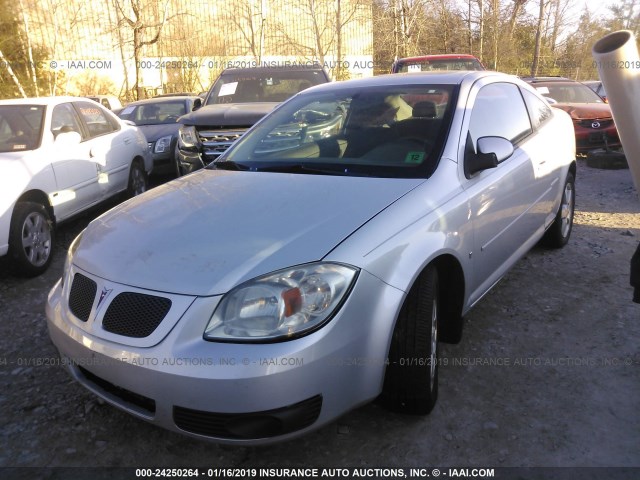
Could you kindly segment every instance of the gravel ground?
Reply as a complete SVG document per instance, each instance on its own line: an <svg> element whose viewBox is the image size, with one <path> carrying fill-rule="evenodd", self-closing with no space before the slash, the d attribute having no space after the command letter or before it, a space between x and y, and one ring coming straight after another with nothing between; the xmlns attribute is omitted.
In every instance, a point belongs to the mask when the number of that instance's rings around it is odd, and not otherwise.
<svg viewBox="0 0 640 480"><path fill-rule="evenodd" d="M443 345L439 403L429 417L393 415L374 403L355 410L334 423L295 441L262 448L233 448L202 442L162 430L105 404L73 381L57 361L57 354L48 337L43 308L47 294L61 272L65 250L78 232L104 208L60 228L54 262L48 273L33 279L19 279L6 273L6 265L0 263L0 467L112 466L277 468L286 467L563 467L640 467L640 305L631 303L632 291L628 279L630 259L640 239L640 205L628 170L595 170L578 161L577 206L573 236L564 250L534 249L514 267L499 285L466 317L464 340L458 345ZM36 479L42 469L4 472ZM627 478L640 478L639 470Z"/></svg>

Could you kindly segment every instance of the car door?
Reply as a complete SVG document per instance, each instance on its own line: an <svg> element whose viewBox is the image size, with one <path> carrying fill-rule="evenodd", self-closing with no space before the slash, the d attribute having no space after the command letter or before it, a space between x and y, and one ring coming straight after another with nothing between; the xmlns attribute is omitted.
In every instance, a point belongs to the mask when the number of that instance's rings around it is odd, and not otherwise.
<svg viewBox="0 0 640 480"><path fill-rule="evenodd" d="M132 157L126 153L130 150L129 145L134 140L123 131L118 120L101 106L91 102L79 101L74 104L84 124L89 136L88 142L90 146L89 154L98 172L98 182L102 198L107 198L125 189L127 184Z"/></svg>
<svg viewBox="0 0 640 480"><path fill-rule="evenodd" d="M88 135L77 114L71 102L66 102L54 106L52 110L50 128L54 138L53 152L51 152L51 161L58 191L51 193L51 200L58 220L64 219L83 210L99 201L102 195L98 182L99 171L89 152L91 147L88 141ZM70 132L80 133L81 143L65 142L60 135Z"/></svg>
<svg viewBox="0 0 640 480"><path fill-rule="evenodd" d="M535 142L533 131L524 101L517 86L507 82L489 83L485 81L471 91L467 105L470 113L464 121L459 152L462 165L461 169L462 183L468 195L469 217L474 231L473 250L471 254L474 272L470 300L474 302L501 277L517 258L531 247L531 240L541 224L534 213L543 189L542 183L536 179L536 168L529 153ZM494 167L482 170L472 175L465 174L464 163L474 162L478 138L489 137L503 137L513 143L514 153Z"/></svg>

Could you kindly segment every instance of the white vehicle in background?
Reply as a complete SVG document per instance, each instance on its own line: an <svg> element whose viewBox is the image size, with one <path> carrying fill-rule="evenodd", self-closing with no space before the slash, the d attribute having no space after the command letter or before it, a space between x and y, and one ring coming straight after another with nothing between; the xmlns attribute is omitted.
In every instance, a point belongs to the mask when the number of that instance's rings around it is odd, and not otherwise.
<svg viewBox="0 0 640 480"><path fill-rule="evenodd" d="M65 97L0 100L0 257L8 255L15 270L22 275L33 276L44 272L52 259L53 231L55 225L118 193L126 191L133 196L147 190L147 177L153 167L145 137L135 126L121 120L102 106L84 98Z"/></svg>

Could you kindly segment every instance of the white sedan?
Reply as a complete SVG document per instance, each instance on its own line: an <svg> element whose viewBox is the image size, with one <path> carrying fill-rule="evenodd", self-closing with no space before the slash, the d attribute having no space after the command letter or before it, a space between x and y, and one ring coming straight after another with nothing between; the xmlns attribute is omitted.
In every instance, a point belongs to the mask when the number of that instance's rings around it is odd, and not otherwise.
<svg viewBox="0 0 640 480"><path fill-rule="evenodd" d="M17 273L29 276L41 274L48 266L52 257L54 225L106 199L124 191L136 196L146 190L148 174L152 167L145 137L136 127L121 120L97 103L84 98L66 97L48 97L0 101L0 256L8 255Z"/></svg>
<svg viewBox="0 0 640 480"><path fill-rule="evenodd" d="M116 208L92 222L70 247L62 278L49 294L46 308L50 335L74 378L101 398L143 420L198 438L237 444L255 444L289 439L330 422L351 409L377 398L392 410L425 415L435 407L438 390L438 341L460 341L464 316L529 249L541 240L553 247L565 246L571 233L574 208L575 138L570 116L550 106L532 87L514 77L488 71L391 75L327 84L302 91L266 116L206 169L176 180Z"/></svg>

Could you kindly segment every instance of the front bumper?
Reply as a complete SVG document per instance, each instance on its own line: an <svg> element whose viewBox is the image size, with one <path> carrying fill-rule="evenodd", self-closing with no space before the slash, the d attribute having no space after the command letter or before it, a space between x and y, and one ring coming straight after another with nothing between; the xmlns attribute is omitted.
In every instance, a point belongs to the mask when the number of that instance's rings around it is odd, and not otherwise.
<svg viewBox="0 0 640 480"><path fill-rule="evenodd" d="M162 174L175 173L176 171L174 154L174 150L169 152L159 153L151 153L153 164L153 174Z"/></svg>
<svg viewBox="0 0 640 480"><path fill-rule="evenodd" d="M203 439L232 444L261 444L292 438L324 425L350 410L375 398L382 389L390 337L404 294L362 270L351 293L336 316L323 328L304 337L289 341L267 344L240 344L209 342L202 339L205 327L221 297L202 297L193 299L184 312L165 319L166 335L158 341L115 336L110 333L100 334L103 313L96 313L96 299L86 324L70 313L67 303L69 286L62 288L60 281L50 292L46 307L49 332L72 376L87 388L110 403L140 418L170 430ZM100 287L109 283L94 276ZM128 286L106 285L118 289Z"/></svg>
<svg viewBox="0 0 640 480"><path fill-rule="evenodd" d="M180 175L185 175L193 172L203 168L205 165L202 160L200 154L195 152L188 152L184 151L179 148L175 148L175 156Z"/></svg>
<svg viewBox="0 0 640 480"><path fill-rule="evenodd" d="M576 149L577 153L584 153L596 149L605 148L605 146L612 148L617 148L621 146L616 127L612 126L600 129L590 128L586 128L580 125L574 123L574 127L576 135Z"/></svg>

